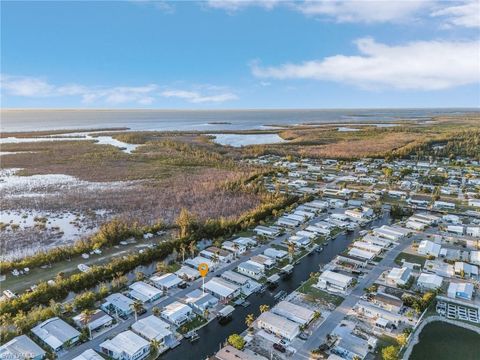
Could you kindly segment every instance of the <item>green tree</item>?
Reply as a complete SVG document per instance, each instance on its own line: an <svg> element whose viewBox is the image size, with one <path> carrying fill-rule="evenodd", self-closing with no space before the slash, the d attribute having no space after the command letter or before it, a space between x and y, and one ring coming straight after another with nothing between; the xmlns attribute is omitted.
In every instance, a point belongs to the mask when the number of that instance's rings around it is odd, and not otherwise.
<svg viewBox="0 0 480 360"><path fill-rule="evenodd" d="M248 314L245 319L245 324L247 325L249 333L250 331L250 334L253 330L252 326L254 321L255 321L255 318L253 314Z"/></svg>
<svg viewBox="0 0 480 360"><path fill-rule="evenodd" d="M150 348L152 351L152 352L156 353L159 349L161 345L160 341L156 339L152 339L150 342Z"/></svg>
<svg viewBox="0 0 480 360"><path fill-rule="evenodd" d="M196 242L192 241L193 242L190 242L189 246L189 250L192 258L196 257L195 256L195 254L197 250L197 246Z"/></svg>
<svg viewBox="0 0 480 360"><path fill-rule="evenodd" d="M87 328L89 336L89 340L91 340L92 339L91 330L89 323L95 313L95 311L94 310L86 309L81 313L81 321L83 325Z"/></svg>
<svg viewBox="0 0 480 360"><path fill-rule="evenodd" d="M156 316L160 316L161 312L161 311L158 307L154 306L152 309L152 314Z"/></svg>
<svg viewBox="0 0 480 360"><path fill-rule="evenodd" d="M144 308L143 309L143 305L140 301L136 300L131 304L132 311L133 309L135 316L135 321L139 320L138 319L138 313L142 311Z"/></svg>
<svg viewBox="0 0 480 360"><path fill-rule="evenodd" d="M181 243L179 249L180 253L182 257L182 262L186 261L185 260L186 247L184 243Z"/></svg>
<svg viewBox="0 0 480 360"><path fill-rule="evenodd" d="M229 336L227 341L228 341L229 344L239 350L241 350L244 348L245 344L245 340L240 335L236 334L233 334Z"/></svg>
<svg viewBox="0 0 480 360"><path fill-rule="evenodd" d="M391 345L382 349L381 353L382 355L382 359L385 360L399 360L399 356L398 355L399 349L397 346Z"/></svg>
<svg viewBox="0 0 480 360"><path fill-rule="evenodd" d="M184 238L188 236L192 227L193 227L195 221L195 217L185 208L182 208L179 215L178 216L175 221L176 225L179 227L180 231L180 237Z"/></svg>
<svg viewBox="0 0 480 360"><path fill-rule="evenodd" d="M263 313L264 313L270 310L270 306L265 304L261 305L259 307L260 312Z"/></svg>

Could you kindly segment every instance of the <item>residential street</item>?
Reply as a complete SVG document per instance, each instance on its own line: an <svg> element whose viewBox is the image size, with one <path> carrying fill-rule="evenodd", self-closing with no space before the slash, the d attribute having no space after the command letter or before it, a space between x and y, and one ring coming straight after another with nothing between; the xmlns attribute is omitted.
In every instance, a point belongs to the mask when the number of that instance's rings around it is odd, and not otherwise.
<svg viewBox="0 0 480 360"><path fill-rule="evenodd" d="M326 341L326 336L332 332L335 328L344 318L348 313L353 308L364 293L364 289L372 285L381 274L384 271L394 266L394 261L397 256L412 243L416 236L409 237L388 252L382 260L362 279L358 283L352 291L345 299L325 320L319 328L317 328L305 343L302 348L297 351L293 358L296 359L309 359L311 350L317 348Z"/></svg>

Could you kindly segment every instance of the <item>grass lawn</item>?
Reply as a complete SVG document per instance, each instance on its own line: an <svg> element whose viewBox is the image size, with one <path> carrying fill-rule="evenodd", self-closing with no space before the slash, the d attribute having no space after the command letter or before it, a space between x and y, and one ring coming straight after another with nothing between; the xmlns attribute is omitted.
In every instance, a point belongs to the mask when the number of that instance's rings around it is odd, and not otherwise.
<svg viewBox="0 0 480 360"><path fill-rule="evenodd" d="M255 235L255 232L252 230L243 230L243 231L236 233L235 236L242 237L249 237Z"/></svg>
<svg viewBox="0 0 480 360"><path fill-rule="evenodd" d="M326 238L327 237L322 236L318 236L320 237L315 238L314 242L319 245L323 244L325 242Z"/></svg>
<svg viewBox="0 0 480 360"><path fill-rule="evenodd" d="M425 257L420 256L412 254L402 252L396 257L395 262L396 264L401 265L402 265L402 259L405 259L405 261L413 263L419 264L423 267L427 258Z"/></svg>
<svg viewBox="0 0 480 360"><path fill-rule="evenodd" d="M381 353L382 349L391 345L397 346L397 341L392 337L385 335L381 335L383 336L378 337L377 347L375 348L374 355L376 360L382 360L382 356Z"/></svg>
<svg viewBox="0 0 480 360"><path fill-rule="evenodd" d="M185 334L192 330L193 330L207 323L206 319L202 317L197 315L194 319L190 321L179 327L178 332L182 333L180 334Z"/></svg>
<svg viewBox="0 0 480 360"><path fill-rule="evenodd" d="M343 302L344 298L338 295L328 293L312 286L317 283L318 279L316 278L311 278L298 288L299 292L310 295L316 298L316 299L320 299L338 306Z"/></svg>

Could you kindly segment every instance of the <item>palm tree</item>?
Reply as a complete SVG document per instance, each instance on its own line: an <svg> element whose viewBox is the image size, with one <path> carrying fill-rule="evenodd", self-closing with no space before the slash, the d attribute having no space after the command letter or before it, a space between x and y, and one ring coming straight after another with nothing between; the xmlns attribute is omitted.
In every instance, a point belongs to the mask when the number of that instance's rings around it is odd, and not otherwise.
<svg viewBox="0 0 480 360"><path fill-rule="evenodd" d="M259 309L261 313L262 313L266 312L270 310L270 306L265 304L261 305L260 305Z"/></svg>
<svg viewBox="0 0 480 360"><path fill-rule="evenodd" d="M156 306L155 305L152 309L152 314L156 316L160 316L161 310Z"/></svg>
<svg viewBox="0 0 480 360"><path fill-rule="evenodd" d="M138 313L143 310L143 306L142 302L136 300L130 305L135 315L135 321L139 320L138 319Z"/></svg>
<svg viewBox="0 0 480 360"><path fill-rule="evenodd" d="M195 256L195 253L197 249L197 247L196 242L192 241L191 243L190 241L189 247L188 247L192 258L196 257Z"/></svg>
<svg viewBox="0 0 480 360"><path fill-rule="evenodd" d="M290 264L293 260L293 257L295 253L295 244L291 242L288 242L288 251L290 259Z"/></svg>
<svg viewBox="0 0 480 360"><path fill-rule="evenodd" d="M208 308L207 310L206 308L203 313L204 318L208 320L209 312Z"/></svg>
<svg viewBox="0 0 480 360"><path fill-rule="evenodd" d="M211 259L214 264L218 264L218 263L220 260L218 253L219 252L215 252L212 256L212 258Z"/></svg>
<svg viewBox="0 0 480 360"><path fill-rule="evenodd" d="M89 335L89 339L90 341L92 337L91 333L91 329L89 325L89 323L95 313L95 311L89 309L85 309L82 313L82 318L81 320L84 326L88 329Z"/></svg>
<svg viewBox="0 0 480 360"><path fill-rule="evenodd" d="M239 245L237 243L233 243L233 247L235 250L234 254L234 258L237 258L238 251L239 249Z"/></svg>
<svg viewBox="0 0 480 360"><path fill-rule="evenodd" d="M182 262L186 261L185 260L186 247L184 243L180 244L180 249L179 247L180 253L182 256Z"/></svg>
<svg viewBox="0 0 480 360"><path fill-rule="evenodd" d="M252 329L252 325L255 320L255 318L253 314L248 314L245 319L245 324L247 325L249 332L252 332L253 328Z"/></svg>
<svg viewBox="0 0 480 360"><path fill-rule="evenodd" d="M156 339L152 339L150 342L150 347L152 351L156 353L159 349L161 345L160 341Z"/></svg>
<svg viewBox="0 0 480 360"><path fill-rule="evenodd" d="M191 227L195 220L193 215L186 209L182 208L176 220L176 224L180 229L180 237L183 238L189 235L189 232Z"/></svg>

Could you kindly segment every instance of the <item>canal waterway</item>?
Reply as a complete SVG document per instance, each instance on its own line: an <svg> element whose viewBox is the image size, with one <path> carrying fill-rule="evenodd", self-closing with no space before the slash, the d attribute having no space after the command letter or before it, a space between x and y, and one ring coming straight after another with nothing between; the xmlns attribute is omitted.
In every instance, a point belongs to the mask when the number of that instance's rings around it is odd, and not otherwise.
<svg viewBox="0 0 480 360"><path fill-rule="evenodd" d="M161 359L177 360L181 359L196 360L205 359L218 351L229 336L234 333L239 334L246 330L245 319L247 315L252 313L256 317L260 314L259 307L261 305L266 304L272 307L278 302L273 296L282 290L290 293L297 289L303 282L307 280L312 272L318 272L320 266L328 263L337 255L346 249L355 238L359 237L358 230L353 232L339 235L335 240L329 242L320 253L314 252L310 255L303 258L298 265L295 266L292 275L282 279L277 288L272 291L267 290L262 294L253 294L246 299L252 304L245 308L241 306L237 307L234 312L232 321L225 325L220 325L217 320L214 320L204 327L197 331L200 339L192 343L187 340L182 341L179 346L161 355ZM390 223L390 218L387 212L368 226L370 228L376 227Z"/></svg>

